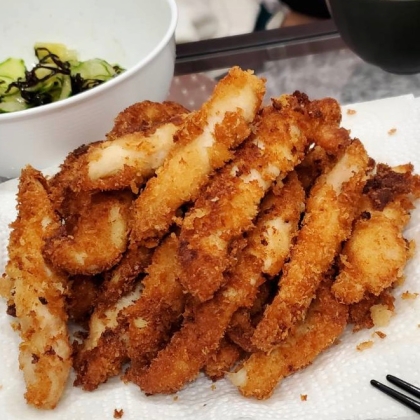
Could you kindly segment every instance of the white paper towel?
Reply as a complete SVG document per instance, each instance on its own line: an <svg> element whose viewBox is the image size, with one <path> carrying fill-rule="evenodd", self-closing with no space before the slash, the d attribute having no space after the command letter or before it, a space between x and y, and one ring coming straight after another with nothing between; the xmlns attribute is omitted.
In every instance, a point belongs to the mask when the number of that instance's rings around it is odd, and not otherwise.
<svg viewBox="0 0 420 420"><path fill-rule="evenodd" d="M218 381L214 390L210 381L202 377L175 396L160 396L146 397L132 384L126 385L116 378L103 385L96 391L90 393L71 386L71 379L61 402L55 410L47 412L37 410L27 406L23 397L25 387L17 362L19 337L9 326L10 319L5 313L6 307L4 301L0 301L0 419L9 420L59 419L64 420L99 420L112 419L115 408L124 410L123 419L154 420L170 419L193 420L268 420L272 419L321 420L416 419L416 415L407 408L390 399L372 387L369 382L372 377L385 382L385 375L390 373L420 385L420 373L418 368L420 360L420 298L413 300L401 300L401 293L405 291L420 292L420 207L414 213L405 236L418 240L419 248L406 268L407 279L404 285L395 291L397 313L388 327L380 329L387 335L384 339L372 336L374 329L353 333L348 329L338 344L325 352L309 367L285 380L270 399L264 402L244 399L228 381ZM420 171L420 101L410 95L343 107L343 126L352 130L352 135L362 140L371 156L378 160L392 165L410 162ZM0 272L4 268L8 235L8 225L15 217L15 204L16 180L0 185ZM373 339L373 347L361 352L355 350L358 343ZM307 401L301 401L300 394L307 394ZM348 114L347 109L356 110L354 114ZM396 129L395 134L388 134L391 129Z"/></svg>

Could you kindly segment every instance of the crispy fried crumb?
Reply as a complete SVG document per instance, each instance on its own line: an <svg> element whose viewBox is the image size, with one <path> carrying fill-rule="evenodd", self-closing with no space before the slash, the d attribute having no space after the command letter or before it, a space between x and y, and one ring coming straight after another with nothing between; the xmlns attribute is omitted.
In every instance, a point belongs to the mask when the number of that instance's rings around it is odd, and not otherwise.
<svg viewBox="0 0 420 420"><path fill-rule="evenodd" d="M381 331L378 330L373 333L379 337L379 338L384 339L387 335Z"/></svg>
<svg viewBox="0 0 420 420"><path fill-rule="evenodd" d="M173 401L178 401L179 397L180 396L176 395L173 397Z"/></svg>
<svg viewBox="0 0 420 420"><path fill-rule="evenodd" d="M114 409L114 412L113 417L116 419L120 419L122 418L124 414L124 410L122 409Z"/></svg>
<svg viewBox="0 0 420 420"><path fill-rule="evenodd" d="M394 135L396 133L397 129L396 128L392 128L388 131L388 135Z"/></svg>
<svg viewBox="0 0 420 420"><path fill-rule="evenodd" d="M305 394L301 394L300 397L301 401L307 401L307 395Z"/></svg>
<svg viewBox="0 0 420 420"><path fill-rule="evenodd" d="M217 389L215 388L217 388L215 384L213 384L211 386L211 390L213 391Z"/></svg>
<svg viewBox="0 0 420 420"><path fill-rule="evenodd" d="M416 299L419 293L414 292L414 293L407 291L406 291L402 293L401 298L405 300L414 299Z"/></svg>
<svg viewBox="0 0 420 420"><path fill-rule="evenodd" d="M348 114L346 115L353 115L357 113L357 111L353 109L347 109L346 113Z"/></svg>
<svg viewBox="0 0 420 420"><path fill-rule="evenodd" d="M394 312L388 308L388 306L381 304L376 304L378 305L373 305L370 309L371 316L374 326L379 327L383 327L388 325L392 316Z"/></svg>
<svg viewBox="0 0 420 420"><path fill-rule="evenodd" d="M374 343L374 342L370 340L361 343L356 346L356 349L359 351L363 351L372 347Z"/></svg>
<svg viewBox="0 0 420 420"><path fill-rule="evenodd" d="M10 323L11 327L15 332L19 332L20 330L20 323L18 321L14 321Z"/></svg>

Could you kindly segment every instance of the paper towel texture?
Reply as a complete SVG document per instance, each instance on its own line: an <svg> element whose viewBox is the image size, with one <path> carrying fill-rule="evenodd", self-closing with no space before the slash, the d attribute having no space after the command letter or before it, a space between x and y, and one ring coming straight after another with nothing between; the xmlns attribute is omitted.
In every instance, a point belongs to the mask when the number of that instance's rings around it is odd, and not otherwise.
<svg viewBox="0 0 420 420"><path fill-rule="evenodd" d="M160 396L146 397L134 384L125 385L117 377L103 385L96 391L89 393L73 387L70 380L64 396L56 409L50 412L40 411L27 406L23 397L25 386L17 361L19 338L9 325L11 319L5 314L6 304L0 300L0 419L9 420L59 419L64 420L104 420L113 418L114 409L124 409L123 420L132 419L158 420L165 419L198 420L268 420L272 419L321 420L416 419L416 415L410 410L387 397L372 387L369 382L373 378L384 382L386 373L393 374L420 386L420 373L418 367L420 359L420 298L412 300L400 299L403 291L420 292L420 204L418 204L405 235L416 240L419 247L406 269L406 283L395 290L396 302L396 315L388 326L380 329L387 335L383 340L373 334L375 329L353 333L348 329L338 345L324 352L311 366L286 379L268 401L249 400L239 395L235 387L225 380L217 382L213 388L211 381L201 377L175 396ZM360 138L373 158L391 165L412 162L418 174L420 170L420 102L410 95L343 107L343 126L350 129L353 136ZM8 225L15 217L15 206L16 180L0 185L0 272L4 269L9 230ZM373 339L374 346L362 352L355 350L358 343ZM301 394L307 394L307 401L301 401ZM357 113L346 113L349 108Z"/></svg>

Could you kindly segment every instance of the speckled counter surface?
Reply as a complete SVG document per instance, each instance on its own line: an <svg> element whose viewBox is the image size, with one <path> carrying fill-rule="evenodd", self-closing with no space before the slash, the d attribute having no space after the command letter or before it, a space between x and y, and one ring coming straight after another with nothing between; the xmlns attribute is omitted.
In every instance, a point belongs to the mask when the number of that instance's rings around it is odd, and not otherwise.
<svg viewBox="0 0 420 420"><path fill-rule="evenodd" d="M287 93L297 90L304 92L312 98L318 98L328 96L335 97L341 104L346 104L412 93L416 96L420 96L420 74L412 75L397 75L388 73L363 61L349 50L345 49L335 51L265 63L256 73L267 78L267 96L276 96L282 93Z"/></svg>

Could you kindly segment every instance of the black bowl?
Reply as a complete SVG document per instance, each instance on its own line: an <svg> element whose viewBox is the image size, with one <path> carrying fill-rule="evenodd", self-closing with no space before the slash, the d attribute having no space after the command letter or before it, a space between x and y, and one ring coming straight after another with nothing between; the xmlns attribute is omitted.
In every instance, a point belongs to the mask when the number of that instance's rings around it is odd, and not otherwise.
<svg viewBox="0 0 420 420"><path fill-rule="evenodd" d="M348 47L364 60L392 73L403 74L420 73L420 0L327 0L334 21L341 36Z"/></svg>

